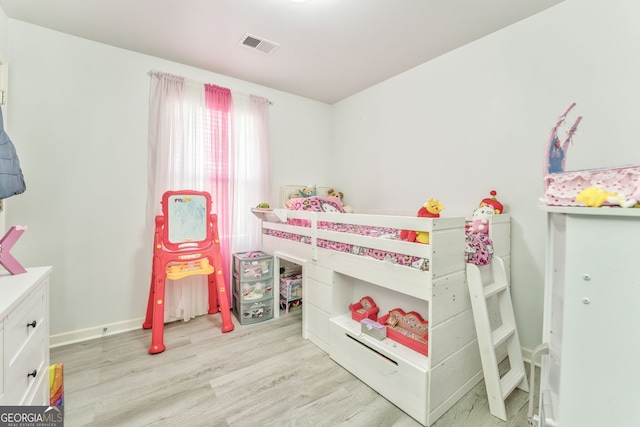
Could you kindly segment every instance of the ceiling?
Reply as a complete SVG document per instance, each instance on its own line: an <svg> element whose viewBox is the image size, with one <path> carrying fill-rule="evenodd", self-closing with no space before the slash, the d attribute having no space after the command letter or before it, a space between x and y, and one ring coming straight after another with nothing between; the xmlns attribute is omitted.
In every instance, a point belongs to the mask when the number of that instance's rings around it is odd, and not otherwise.
<svg viewBox="0 0 640 427"><path fill-rule="evenodd" d="M0 0L0 5L9 17L72 35L203 69L330 104L338 101L459 47L557 4L563 0L308 0L304 3L284 0ZM279 45L269 53L242 45L241 41L246 33Z"/></svg>

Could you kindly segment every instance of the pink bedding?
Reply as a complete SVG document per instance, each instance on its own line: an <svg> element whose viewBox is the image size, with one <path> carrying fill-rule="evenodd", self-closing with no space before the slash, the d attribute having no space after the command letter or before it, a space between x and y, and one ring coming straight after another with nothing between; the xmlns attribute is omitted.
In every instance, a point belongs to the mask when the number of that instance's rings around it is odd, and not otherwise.
<svg viewBox="0 0 640 427"><path fill-rule="evenodd" d="M322 248L348 253L361 256L365 256L380 260L414 268L424 271L429 271L429 260L417 257L379 250L379 249L363 247L344 243L321 239L317 239L317 245ZM360 225L359 226L347 224L336 224L323 222L318 224L319 229L329 230L382 238L399 239L399 230L388 228L368 227ZM280 238L291 240L307 244L311 244L311 238L307 236L303 236L298 234L266 229L265 234Z"/></svg>
<svg viewBox="0 0 640 427"><path fill-rule="evenodd" d="M413 268L423 271L429 271L430 263L428 259L371 248L322 239L317 239L317 245L322 248L373 258L379 260ZM325 222L319 221L317 225L319 230L326 230L361 235L371 237L400 240L400 230L393 228L368 226L353 224ZM466 262L478 265L485 265L490 263L493 250L492 243L487 234L479 233L472 233L467 229L466 242ZM344 212L340 199L314 196L306 198L291 199L285 205L288 209L318 212ZM311 245L311 238L298 234L268 229L264 229L264 233L274 237L300 242ZM289 219L287 224L309 228L311 225L310 221L301 219Z"/></svg>

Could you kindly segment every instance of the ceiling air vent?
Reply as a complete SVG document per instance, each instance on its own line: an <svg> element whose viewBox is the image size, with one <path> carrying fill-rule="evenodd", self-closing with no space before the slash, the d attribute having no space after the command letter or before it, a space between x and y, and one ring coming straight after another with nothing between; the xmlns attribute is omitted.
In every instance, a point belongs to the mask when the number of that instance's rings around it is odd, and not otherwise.
<svg viewBox="0 0 640 427"><path fill-rule="evenodd" d="M247 33L243 37L240 44L247 47L258 50L265 53L270 53L280 45L262 38Z"/></svg>

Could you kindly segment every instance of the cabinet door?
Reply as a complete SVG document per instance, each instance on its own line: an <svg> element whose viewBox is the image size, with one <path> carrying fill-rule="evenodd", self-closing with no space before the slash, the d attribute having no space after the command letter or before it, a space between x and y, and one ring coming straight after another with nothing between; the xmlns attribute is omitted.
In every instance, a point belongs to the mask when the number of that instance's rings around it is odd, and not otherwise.
<svg viewBox="0 0 640 427"><path fill-rule="evenodd" d="M640 293L638 238L640 234L640 219L632 217L592 215L568 215L566 225L566 258L565 271L561 367L560 378L560 401L558 411L558 420L561 426L630 426L640 418L640 363L640 342L637 338L638 304Z"/></svg>
<svg viewBox="0 0 640 427"><path fill-rule="evenodd" d="M333 273L329 270L313 265L307 265L306 276L304 280L303 299L303 308L305 337L311 341L324 351L329 353L329 320L331 316L332 309L333 287Z"/></svg>

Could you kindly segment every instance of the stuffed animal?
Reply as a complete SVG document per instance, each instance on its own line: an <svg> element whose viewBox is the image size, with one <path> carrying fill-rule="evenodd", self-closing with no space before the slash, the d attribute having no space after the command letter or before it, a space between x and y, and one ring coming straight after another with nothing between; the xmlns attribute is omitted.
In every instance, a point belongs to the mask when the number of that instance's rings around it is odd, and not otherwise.
<svg viewBox="0 0 640 427"><path fill-rule="evenodd" d="M317 195L317 189L315 185L313 186L307 186L299 190L299 196L302 197L312 197Z"/></svg>
<svg viewBox="0 0 640 427"><path fill-rule="evenodd" d="M603 188L599 187L590 187L583 190L577 195L575 200L578 202L582 202L586 207L600 207L604 204L611 205L617 205L624 208L634 207L638 202L634 199L628 199L623 195L618 193L610 192Z"/></svg>
<svg viewBox="0 0 640 427"><path fill-rule="evenodd" d="M497 193L494 189L490 193L491 197L487 198L484 199L480 202L479 207L488 206L492 207L494 210L494 214L499 214L503 213L504 209L504 207L496 198Z"/></svg>
<svg viewBox="0 0 640 427"><path fill-rule="evenodd" d="M339 199L342 203L344 196L345 195L341 192L336 191L332 188L330 188L327 193L329 197L333 197ZM343 203L343 209L345 213L351 213L353 212L353 208L351 206L345 205Z"/></svg>
<svg viewBox="0 0 640 427"><path fill-rule="evenodd" d="M430 198L419 210L417 214L418 217L436 218L440 217L440 213L443 209L444 205L440 203L438 199ZM400 238L409 242L416 242L425 244L429 244L429 233L424 231L402 230L401 229Z"/></svg>
<svg viewBox="0 0 640 427"><path fill-rule="evenodd" d="M344 195L342 192L338 192L331 188L330 188L327 193L329 197L333 197L337 198L342 201Z"/></svg>
<svg viewBox="0 0 640 427"><path fill-rule="evenodd" d="M467 231L477 233L483 233L487 234L489 229L489 220L495 213L495 209L491 206L486 205L478 207L473 213L472 223L468 226Z"/></svg>

